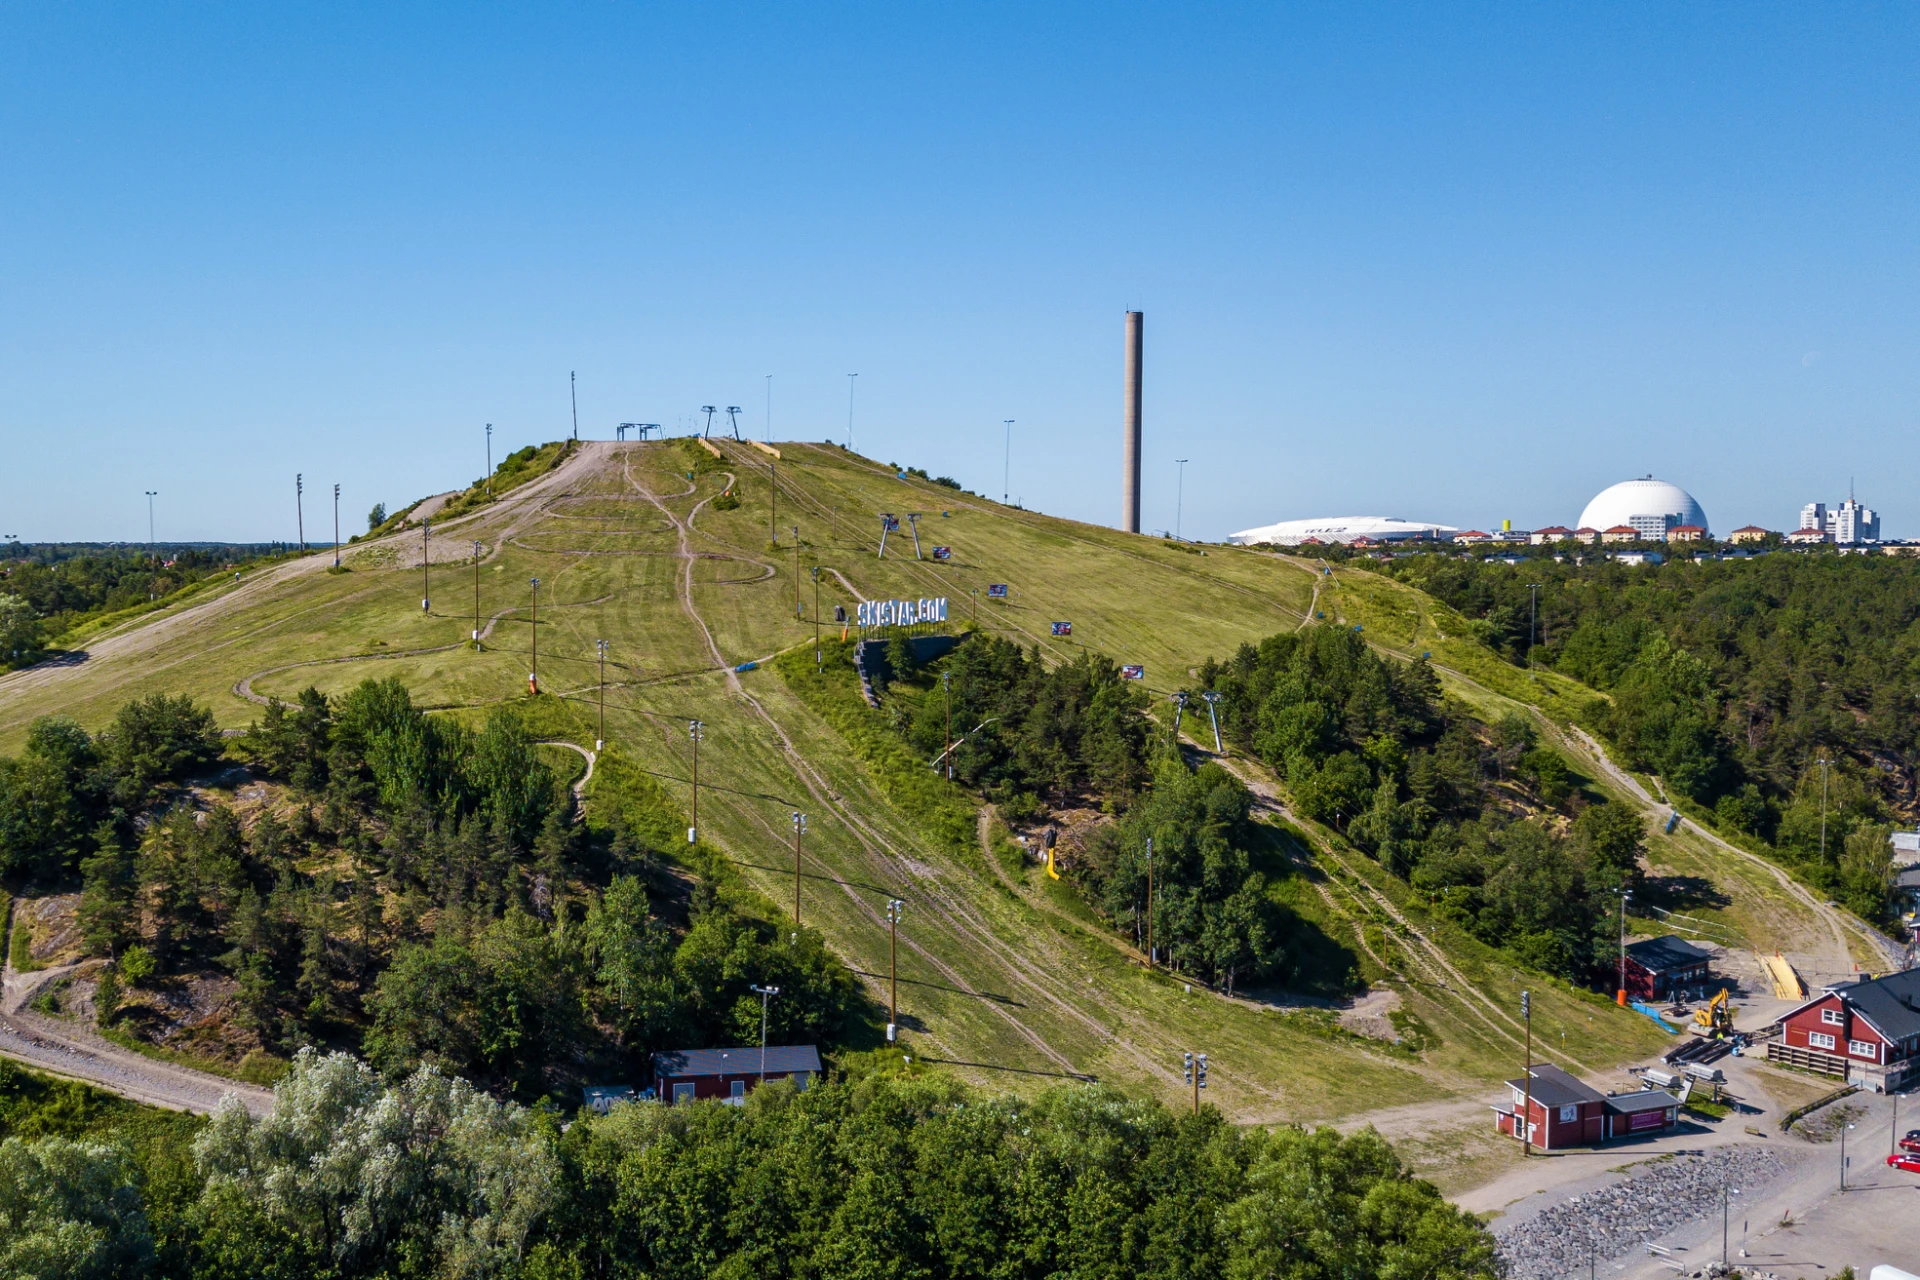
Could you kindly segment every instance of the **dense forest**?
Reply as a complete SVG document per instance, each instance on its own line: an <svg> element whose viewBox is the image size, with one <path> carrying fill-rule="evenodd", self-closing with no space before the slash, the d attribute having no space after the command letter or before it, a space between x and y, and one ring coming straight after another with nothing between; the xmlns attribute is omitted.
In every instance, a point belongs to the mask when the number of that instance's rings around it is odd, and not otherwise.
<svg viewBox="0 0 1920 1280"><path fill-rule="evenodd" d="M193 584L252 562L269 550L262 545L227 545L154 548L48 545L27 547L11 544L0 558L0 671L38 661L50 641L93 617L157 601Z"/></svg>
<svg viewBox="0 0 1920 1280"><path fill-rule="evenodd" d="M398 681L367 681L337 700L308 689L292 707L275 704L230 750L277 784L243 807L182 784L215 763L224 747L208 713L188 700L158 696L128 705L96 736L65 719L36 720L20 758L0 761L0 873L53 887L79 880L78 924L90 953L107 960L91 996L92 1014L108 1030L151 1039L167 1021L168 995L197 978L223 974L234 984L224 1020L203 1051L268 1065L310 1045L354 1047L388 1071L430 1064L523 1097L563 1093L588 1070L640 1079L654 1049L752 1041L760 1032L760 1003L746 990L754 981L783 987L769 1033L777 1040L833 1044L858 1015L853 980L812 931L777 931L700 878L685 902L668 901L679 881L619 811L597 837L573 822L573 800L514 711L498 711L477 728L421 712Z"/></svg>
<svg viewBox="0 0 1920 1280"><path fill-rule="evenodd" d="M751 1093L744 1107L627 1105L571 1119L497 1099L430 1068L383 1078L348 1055L305 1052L279 1087L272 1117L255 1120L235 1103L208 1120L145 1111L0 1064L0 1275L248 1280L343 1277L523 1277L538 1280L812 1277L816 1280L1023 1280L1062 1276L1117 1280L1212 1276L1233 1280L1339 1280L1353 1276L1454 1280L1497 1275L1491 1239L1482 1226L1407 1172L1377 1134L1232 1127L1211 1109L1192 1116L1090 1085L1058 1087L1031 1099L981 1096L947 1077L911 1075L898 1058L797 1091L782 1081Z"/></svg>
<svg viewBox="0 0 1920 1280"><path fill-rule="evenodd" d="M1775 553L1745 561L1683 561L1654 567L1532 559L1520 566L1435 553L1398 558L1381 567L1466 615L1485 641L1515 664L1527 661L1530 583L1540 584L1534 660L1609 695L1592 703L1585 716L1633 768L1655 775L1669 791L1708 810L1720 824L1769 844L1813 882L1870 920L1885 916L1889 889L1888 824L1913 822L1920 789L1920 564L1908 558Z"/></svg>
<svg viewBox="0 0 1920 1280"><path fill-rule="evenodd" d="M1556 751L1539 743L1529 722L1517 717L1488 726L1442 698L1437 678L1425 659L1405 662L1377 655L1354 630L1318 626L1272 637L1198 669L1201 688L1219 691L1222 735L1283 776L1300 815L1327 823L1432 897L1438 910L1492 945L1504 947L1528 964L1578 981L1604 973L1615 940L1610 910L1617 890L1638 883L1645 828L1638 814L1621 806L1591 802Z"/></svg>

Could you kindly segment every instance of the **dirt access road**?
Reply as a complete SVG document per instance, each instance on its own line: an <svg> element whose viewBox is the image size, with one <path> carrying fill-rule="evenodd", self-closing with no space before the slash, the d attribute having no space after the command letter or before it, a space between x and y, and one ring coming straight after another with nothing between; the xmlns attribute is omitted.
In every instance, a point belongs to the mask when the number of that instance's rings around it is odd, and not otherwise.
<svg viewBox="0 0 1920 1280"><path fill-rule="evenodd" d="M79 1026L34 1013L25 1007L28 1000L48 983L72 972L78 966L68 965L23 974L15 971L9 960L0 979L0 1054L42 1071L87 1083L140 1103L175 1110L210 1114L228 1094L236 1095L255 1115L265 1115L273 1106L272 1091L151 1059L116 1045Z"/></svg>

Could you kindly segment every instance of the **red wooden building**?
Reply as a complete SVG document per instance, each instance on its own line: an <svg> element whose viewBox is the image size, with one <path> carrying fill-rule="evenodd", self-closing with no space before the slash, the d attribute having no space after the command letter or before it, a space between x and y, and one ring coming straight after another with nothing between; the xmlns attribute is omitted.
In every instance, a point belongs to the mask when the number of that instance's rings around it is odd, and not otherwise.
<svg viewBox="0 0 1920 1280"><path fill-rule="evenodd" d="M1832 987L1783 1016L1781 1037L1767 1043L1768 1060L1825 1073L1875 1091L1903 1088L1920 1080L1920 970L1909 970L1877 979L1865 979Z"/></svg>
<svg viewBox="0 0 1920 1280"><path fill-rule="evenodd" d="M1595 1145L1613 1139L1658 1135L1678 1123L1678 1100L1665 1090L1651 1089L1628 1094L1603 1094L1556 1066L1542 1063L1531 1068L1530 1120L1527 1135L1534 1145L1546 1150ZM1519 1138L1518 1120L1529 1101L1525 1078L1506 1081L1512 1099L1509 1106L1494 1106L1498 1132Z"/></svg>
<svg viewBox="0 0 1920 1280"><path fill-rule="evenodd" d="M822 1070L816 1047L808 1045L688 1050L655 1053L653 1060L655 1086L660 1100L676 1103L719 1098L739 1103L761 1080L792 1079L802 1089Z"/></svg>
<svg viewBox="0 0 1920 1280"><path fill-rule="evenodd" d="M1644 1000L1666 999L1685 989L1702 986L1710 980L1711 953L1677 936L1669 935L1634 942L1628 945L1625 954L1626 988L1632 997Z"/></svg>

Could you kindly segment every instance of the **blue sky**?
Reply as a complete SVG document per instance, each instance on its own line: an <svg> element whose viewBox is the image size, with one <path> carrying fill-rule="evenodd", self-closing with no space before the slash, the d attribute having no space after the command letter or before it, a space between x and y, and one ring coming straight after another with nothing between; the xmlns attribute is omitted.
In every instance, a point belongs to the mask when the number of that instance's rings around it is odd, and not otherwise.
<svg viewBox="0 0 1920 1280"><path fill-rule="evenodd" d="M162 538L291 538L295 472L313 494L341 482L344 520L479 476L487 421L501 449L566 434L568 371L578 371L581 433L604 438L621 419L690 425L701 403L738 404L761 433L770 372L775 437L845 439L848 372L857 371L855 445L999 494L1003 418L1015 418L1011 489L1030 506L1108 524L1118 520L1122 311L1146 311L1146 524L1174 523L1176 457L1188 457L1183 530L1205 538L1285 517L1372 512L1465 525L1569 523L1604 484L1650 471L1694 491L1717 527L1790 525L1803 501L1844 497L1850 475L1893 535L1920 535L1914 426L1920 409L1917 9L1891 6L632 6L72 6L0 8L0 531L32 538L144 538L150 488Z"/></svg>

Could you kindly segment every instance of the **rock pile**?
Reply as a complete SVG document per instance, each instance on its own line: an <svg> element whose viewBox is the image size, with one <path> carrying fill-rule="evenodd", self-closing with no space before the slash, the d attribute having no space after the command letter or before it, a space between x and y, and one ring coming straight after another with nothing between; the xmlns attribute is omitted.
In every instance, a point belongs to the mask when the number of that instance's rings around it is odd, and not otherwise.
<svg viewBox="0 0 1920 1280"><path fill-rule="evenodd" d="M1682 1154L1650 1166L1623 1181L1569 1199L1503 1231L1495 1227L1500 1252L1512 1280L1552 1280L1587 1273L1590 1257L1604 1261L1634 1250L1676 1228L1720 1210L1723 1186L1731 1185L1748 1193L1784 1172L1787 1165L1770 1150L1756 1146L1734 1146L1697 1154Z"/></svg>

